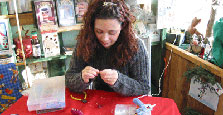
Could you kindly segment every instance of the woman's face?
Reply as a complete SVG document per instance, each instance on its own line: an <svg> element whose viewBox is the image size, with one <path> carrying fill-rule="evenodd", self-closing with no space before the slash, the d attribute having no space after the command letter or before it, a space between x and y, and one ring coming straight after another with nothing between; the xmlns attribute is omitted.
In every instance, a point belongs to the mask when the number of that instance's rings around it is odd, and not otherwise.
<svg viewBox="0 0 223 115"><path fill-rule="evenodd" d="M96 19L95 22L94 31L96 35L97 38L102 45L107 49L109 49L117 40L119 36L121 29L121 25L117 19Z"/></svg>

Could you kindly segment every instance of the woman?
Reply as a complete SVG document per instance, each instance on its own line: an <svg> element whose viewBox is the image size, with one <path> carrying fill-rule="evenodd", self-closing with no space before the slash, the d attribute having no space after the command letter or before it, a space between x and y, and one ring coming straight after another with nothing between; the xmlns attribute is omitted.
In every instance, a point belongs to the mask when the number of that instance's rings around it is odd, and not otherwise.
<svg viewBox="0 0 223 115"><path fill-rule="evenodd" d="M120 94L127 96L134 96L139 95L148 94L150 90L149 79L149 65L147 52L141 40L137 39L133 31L133 24L132 24L135 20L134 16L130 14L129 10L125 4L123 0L107 0L105 3L104 0L94 0L90 4L86 13L84 17L84 25L77 38L77 45L75 50L73 53L69 68L65 75L66 79L66 86L72 91L77 92L81 92L88 88L91 83L93 84L93 89L109 91L114 91Z"/></svg>

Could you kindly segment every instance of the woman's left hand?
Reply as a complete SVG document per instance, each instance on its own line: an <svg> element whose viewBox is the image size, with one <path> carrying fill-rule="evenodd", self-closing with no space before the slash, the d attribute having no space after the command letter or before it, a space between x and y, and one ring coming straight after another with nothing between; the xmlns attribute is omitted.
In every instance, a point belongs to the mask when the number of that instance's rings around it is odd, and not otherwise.
<svg viewBox="0 0 223 115"><path fill-rule="evenodd" d="M110 85L114 85L118 78L118 72L116 70L110 69L103 69L105 70L101 71L100 72L101 79L103 79L105 83L109 84Z"/></svg>

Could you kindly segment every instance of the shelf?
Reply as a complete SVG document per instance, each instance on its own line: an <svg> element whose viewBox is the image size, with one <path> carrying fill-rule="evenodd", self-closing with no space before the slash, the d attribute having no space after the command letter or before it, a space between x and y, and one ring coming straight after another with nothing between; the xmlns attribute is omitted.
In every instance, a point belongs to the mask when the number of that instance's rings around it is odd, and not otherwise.
<svg viewBox="0 0 223 115"><path fill-rule="evenodd" d="M34 18L33 13L22 13L24 14L19 14L18 17L19 17L19 21L20 25L31 25L35 24L35 16ZM64 59L72 55L58 55L60 56L55 56L46 58L34 59L26 59L26 63L28 64L33 63L45 61L48 61L56 59ZM58 27L58 31L56 32L60 33L63 32L76 30L80 30L83 24L82 23L78 23L80 24L77 24L73 26L62 27ZM17 24L16 15L2 15L4 16L0 16L0 20L2 18L9 18L11 26L17 26ZM19 65L24 65L24 63L16 63Z"/></svg>
<svg viewBox="0 0 223 115"><path fill-rule="evenodd" d="M25 63L23 62L19 63L16 63L16 67L17 66L25 65Z"/></svg>
<svg viewBox="0 0 223 115"><path fill-rule="evenodd" d="M160 43L160 41L155 41L157 42L152 42L152 46L155 45L159 45Z"/></svg>
<svg viewBox="0 0 223 115"><path fill-rule="evenodd" d="M82 25L84 24L77 24L73 26L61 27L59 27L57 32L59 32L57 33L69 31L76 30L80 30Z"/></svg>
<svg viewBox="0 0 223 115"><path fill-rule="evenodd" d="M0 19L5 19L14 18L16 16L14 15L0 15Z"/></svg>
<svg viewBox="0 0 223 115"><path fill-rule="evenodd" d="M67 59L65 58L70 57L73 55L57 55L59 56L54 56L46 58L42 58L36 59L32 58L34 59L26 59L26 63L28 64L35 63L39 62L48 61L59 59ZM25 63L23 62L19 63L16 63L16 67L17 66L25 65Z"/></svg>
<svg viewBox="0 0 223 115"><path fill-rule="evenodd" d="M48 61L59 59L67 59L65 58L72 56L70 55L57 55L59 56L54 56L46 58L32 59L26 59L27 64L35 63L39 62Z"/></svg>

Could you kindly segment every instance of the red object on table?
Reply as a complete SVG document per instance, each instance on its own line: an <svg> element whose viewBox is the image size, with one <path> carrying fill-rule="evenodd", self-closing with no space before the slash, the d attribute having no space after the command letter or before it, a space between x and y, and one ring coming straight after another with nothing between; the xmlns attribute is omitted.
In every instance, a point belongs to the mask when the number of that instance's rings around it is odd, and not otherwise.
<svg viewBox="0 0 223 115"><path fill-rule="evenodd" d="M83 102L71 99L70 95L72 94L73 97L80 98L84 99L84 94L72 93L71 93L67 88L65 93L66 99L66 106L63 110L59 110L55 112L48 113L42 114L40 115L71 115L71 109L74 108L80 110L85 114L83 115L114 115L115 113L115 105L118 104L134 104L132 99L137 97L129 97L121 96L121 95L114 92L108 92L100 90L86 90L87 94L87 103L83 103ZM168 98L156 97L145 96L139 99L145 104L156 104L152 111L152 115L180 115L179 111L176 104L173 100ZM35 111L29 112L27 106L27 101L28 97L27 96L23 96L15 103L4 112L1 114L4 115L16 114L21 115L32 115L37 113Z"/></svg>

